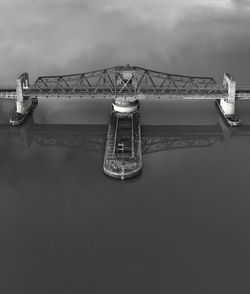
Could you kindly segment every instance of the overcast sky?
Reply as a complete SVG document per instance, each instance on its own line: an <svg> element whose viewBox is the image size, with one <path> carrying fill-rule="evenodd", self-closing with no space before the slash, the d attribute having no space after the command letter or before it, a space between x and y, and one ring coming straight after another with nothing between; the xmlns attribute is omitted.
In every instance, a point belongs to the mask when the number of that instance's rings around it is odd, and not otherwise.
<svg viewBox="0 0 250 294"><path fill-rule="evenodd" d="M220 82L224 72L230 72L240 84L250 84L250 0L104 0L0 0L0 84L14 84L17 76L27 70L32 81L40 75L67 73L78 73L116 65L131 64L168 72L183 74L208 75L213 76Z"/></svg>

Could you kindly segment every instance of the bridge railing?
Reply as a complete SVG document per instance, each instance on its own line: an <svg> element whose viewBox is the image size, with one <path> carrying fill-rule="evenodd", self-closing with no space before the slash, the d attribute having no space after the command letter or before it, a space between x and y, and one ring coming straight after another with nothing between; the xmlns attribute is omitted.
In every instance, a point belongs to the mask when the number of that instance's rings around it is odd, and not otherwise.
<svg viewBox="0 0 250 294"><path fill-rule="evenodd" d="M97 90L94 88L89 88L88 90L82 89L72 89L62 88L58 89L54 88L55 89L33 89L25 91L24 90L24 94L29 95L51 95L56 94L63 95L85 95L90 96L101 95L126 96L141 95L139 94L148 95L154 95L158 96L171 94L182 95L204 95L221 94L225 94L228 92L224 89L220 87L208 89L206 88L201 88L197 89L191 88L179 89L173 88L163 89L159 88L151 89L153 88L128 89L120 91L119 88L112 92L108 87L104 87Z"/></svg>
<svg viewBox="0 0 250 294"><path fill-rule="evenodd" d="M250 92L250 86L239 86L236 88L236 92Z"/></svg>
<svg viewBox="0 0 250 294"><path fill-rule="evenodd" d="M5 92L9 91L12 92L16 91L16 87L15 86L7 85L0 85L0 92Z"/></svg>
<svg viewBox="0 0 250 294"><path fill-rule="evenodd" d="M0 99L16 99L16 92L1 92L0 90Z"/></svg>

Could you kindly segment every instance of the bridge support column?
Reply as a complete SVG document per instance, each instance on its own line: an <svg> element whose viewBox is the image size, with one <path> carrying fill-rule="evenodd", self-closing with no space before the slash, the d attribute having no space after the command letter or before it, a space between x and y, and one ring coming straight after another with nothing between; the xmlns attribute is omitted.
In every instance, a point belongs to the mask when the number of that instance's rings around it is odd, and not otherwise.
<svg viewBox="0 0 250 294"><path fill-rule="evenodd" d="M112 107L114 111L122 113L131 113L135 111L139 108L139 102L137 98L135 97L117 97L113 100L112 105Z"/></svg>
<svg viewBox="0 0 250 294"><path fill-rule="evenodd" d="M227 100L221 99L220 104L221 107L224 112L225 115L235 115L235 101L236 87L236 83L229 74L224 74L223 85L228 91L228 96Z"/></svg>
<svg viewBox="0 0 250 294"><path fill-rule="evenodd" d="M33 112L38 103L37 99L35 98L30 99L29 95L28 97L23 95L23 90L28 90L29 88L29 82L28 73L23 73L16 82L16 110L12 115L10 119L10 125L14 126L18 126L22 124L30 113Z"/></svg>
<svg viewBox="0 0 250 294"><path fill-rule="evenodd" d="M228 96L224 99L219 100L221 101L216 100L216 105L220 113L223 117L227 125L234 127L239 126L241 122L237 116L236 115L236 83L229 74L224 74L223 84L224 88L228 90Z"/></svg>
<svg viewBox="0 0 250 294"><path fill-rule="evenodd" d="M16 93L17 97L16 104L16 112L22 114L24 114L25 111L24 100L22 88L22 83L21 79L17 79L16 82Z"/></svg>

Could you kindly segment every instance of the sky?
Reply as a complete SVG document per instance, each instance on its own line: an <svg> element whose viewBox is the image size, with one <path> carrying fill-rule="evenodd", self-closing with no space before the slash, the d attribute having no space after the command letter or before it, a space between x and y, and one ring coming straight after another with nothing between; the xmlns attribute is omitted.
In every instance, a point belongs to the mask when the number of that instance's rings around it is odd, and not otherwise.
<svg viewBox="0 0 250 294"><path fill-rule="evenodd" d="M124 65L128 64L178 74L210 76L215 77L218 82L222 81L223 73L229 71L240 85L250 85L250 0L173 0L55 0L0 0L0 85L15 85L15 80L22 72L29 72L31 82L41 75L77 73L119 65Z"/></svg>

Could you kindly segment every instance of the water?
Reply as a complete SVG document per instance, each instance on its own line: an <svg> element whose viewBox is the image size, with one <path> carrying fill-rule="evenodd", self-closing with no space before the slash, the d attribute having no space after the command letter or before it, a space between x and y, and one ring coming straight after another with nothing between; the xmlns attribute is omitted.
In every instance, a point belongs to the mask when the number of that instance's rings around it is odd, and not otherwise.
<svg viewBox="0 0 250 294"><path fill-rule="evenodd" d="M32 118L22 128L12 128L7 125L9 116L14 107L13 103L1 100L0 113L0 175L0 247L1 251L0 276L0 293L7 293L155 293L246 293L250 292L250 235L249 231L250 221L249 179L250 173L250 102L241 102L237 110L245 125L236 130L226 129L220 120L212 101L200 102L183 101L154 103L146 101L141 104L141 112L143 144L143 173L138 177L124 182L111 179L104 175L102 168L110 101L75 101L53 102L46 100L40 102Z"/></svg>

